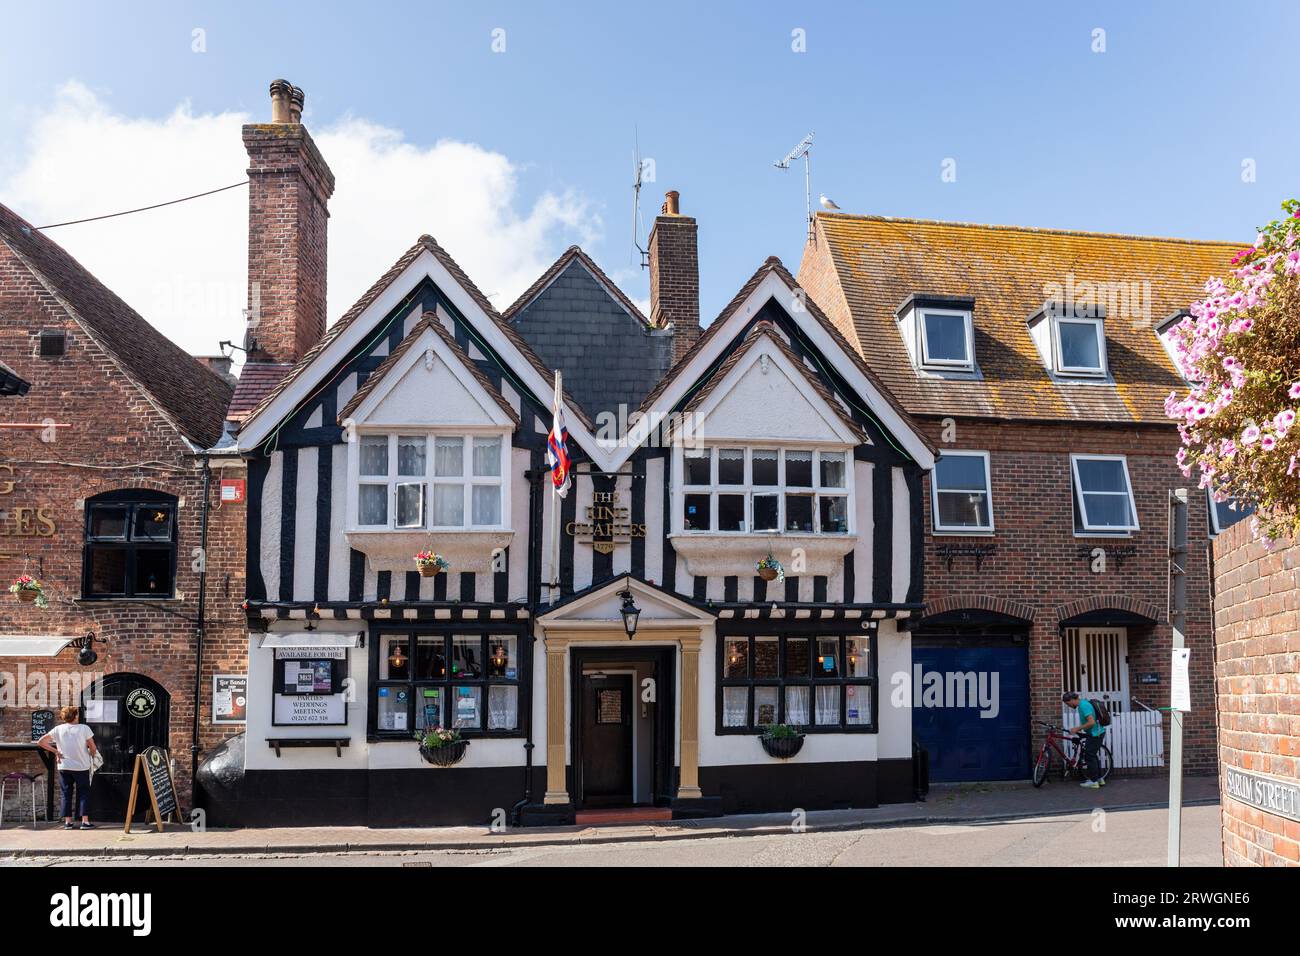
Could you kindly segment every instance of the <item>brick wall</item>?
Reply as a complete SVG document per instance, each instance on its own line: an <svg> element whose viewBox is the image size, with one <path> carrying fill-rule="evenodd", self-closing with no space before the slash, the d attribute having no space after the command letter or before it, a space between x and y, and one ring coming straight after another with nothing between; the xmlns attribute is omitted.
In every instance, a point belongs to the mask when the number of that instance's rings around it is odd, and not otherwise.
<svg viewBox="0 0 1300 956"><path fill-rule="evenodd" d="M251 330L265 360L292 364L323 337L326 322L327 202L334 188L334 177L302 124L251 124L243 128L243 140L249 154L249 194L248 275L250 316L256 308L256 326Z"/></svg>
<svg viewBox="0 0 1300 956"><path fill-rule="evenodd" d="M87 673L136 672L156 679L171 697L169 752L174 759L182 804L188 805L195 638L199 576L191 566L200 539L202 464L142 390L120 373L116 365L0 248L0 358L32 385L26 397L0 399L5 421L67 423L50 442L38 430L0 430L0 577L4 587L26 569L45 584L51 607L42 611L0 589L0 634L80 636L92 632L108 641L95 647L100 659L89 669L79 667L74 649L52 658L0 657L0 671L15 677L24 672L43 681ZM177 496L177 568L173 601L80 601L86 499L105 491L143 487ZM243 596L243 504L214 511L210 520L207 673L219 667L243 673L247 633L239 605ZM55 707L33 704L27 687L9 687L17 696L0 705L0 740L29 740L31 711ZM67 333L67 354L56 358L35 357L36 333L59 327ZM44 772L34 754L0 754L0 773L16 769ZM207 712L210 679L204 685L201 744L209 747L229 731L210 727Z"/></svg>
<svg viewBox="0 0 1300 956"><path fill-rule="evenodd" d="M661 215L656 218L649 239L650 287L650 321L652 326L662 328L671 325L674 330L674 361L679 361L700 337L699 287L697 227L695 218L677 215Z"/></svg>
<svg viewBox="0 0 1300 956"><path fill-rule="evenodd" d="M1300 572L1300 544L1284 543L1270 551L1251 533L1250 522L1243 521L1219 535L1214 546L1215 594L1216 682L1220 760L1224 766L1300 784ZM1300 865L1300 823L1262 810L1230 797L1225 788L1222 797L1223 848L1225 865Z"/></svg>
<svg viewBox="0 0 1300 956"><path fill-rule="evenodd" d="M989 451L995 533L990 536L932 535L928 478L925 499L925 601L930 612L971 607L1032 615L1029 652L1032 719L1060 722L1062 679L1059 620L1084 610L1114 607L1156 617L1157 625L1128 632L1130 693L1152 707L1168 706L1171 630L1164 620L1166 589L1167 492L1189 484L1174 465L1177 437L1173 428L1034 424L953 419L955 434L945 434L944 420L926 419L920 424L940 449ZM1203 493L1190 490L1189 530L1192 558L1188 572L1187 646L1192 647L1191 672L1194 709L1185 722L1185 769L1193 774L1214 772L1216 747L1213 708L1213 658L1207 556L1207 511ZM1124 539L1074 536L1070 464L1071 452L1127 455L1141 530ZM941 544L990 544L997 547L976 572L974 557L955 557L951 570L936 552ZM1093 548L1134 547L1137 553L1118 562L1109 552L1105 573L1094 573L1085 552ZM1138 685L1138 673L1159 672L1160 684ZM1165 719L1166 755L1168 751L1168 723Z"/></svg>

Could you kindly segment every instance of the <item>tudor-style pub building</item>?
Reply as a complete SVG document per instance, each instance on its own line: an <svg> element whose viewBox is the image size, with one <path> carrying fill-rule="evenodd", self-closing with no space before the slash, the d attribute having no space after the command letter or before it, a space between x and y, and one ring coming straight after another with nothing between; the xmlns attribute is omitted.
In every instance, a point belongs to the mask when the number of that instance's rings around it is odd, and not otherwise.
<svg viewBox="0 0 1300 956"><path fill-rule="evenodd" d="M329 169L303 125L277 102L274 123L244 127L250 158L250 282L256 282L260 309L233 409L238 454L247 462L248 724L241 772L204 781L212 821L221 824L321 823L420 824L487 822L504 809L525 822L562 822L593 808L642 806L666 817L799 807L870 806L914 795L910 712L882 704L882 677L910 667L909 621L922 610L922 475L933 465L934 447L778 260L765 261L705 331L699 325L696 225L670 193L650 237L651 316L645 317L581 249L573 248L502 314L433 238L423 235L325 332L323 297ZM562 372L574 485L554 509L545 452L556 370ZM463 759L450 769L424 763L414 736L434 724L455 729L471 742ZM790 761L769 757L758 738L773 723L804 729L803 749ZM420 576L412 556L425 549L443 555L450 567L433 577ZM784 579L765 581L755 564L769 553L783 565Z"/></svg>

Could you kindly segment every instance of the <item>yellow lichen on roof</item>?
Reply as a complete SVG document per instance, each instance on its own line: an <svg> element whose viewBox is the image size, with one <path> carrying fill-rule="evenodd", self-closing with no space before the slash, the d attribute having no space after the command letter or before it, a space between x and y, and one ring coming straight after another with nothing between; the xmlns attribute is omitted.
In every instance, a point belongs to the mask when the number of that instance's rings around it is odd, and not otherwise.
<svg viewBox="0 0 1300 956"><path fill-rule="evenodd" d="M834 316L837 325L856 332L855 346L904 405L913 414L955 414L1017 419L1165 422L1163 398L1182 384L1153 328L1166 317L1197 300L1208 277L1224 274L1241 243L1230 243L819 213L816 222L816 242L806 249L799 276L833 267L848 314ZM1027 319L1071 284L1091 283L1107 309L1105 327L1111 385L1052 380L1031 338ZM897 307L913 293L974 298L975 357L983 380L961 381L921 376L911 363L895 319Z"/></svg>

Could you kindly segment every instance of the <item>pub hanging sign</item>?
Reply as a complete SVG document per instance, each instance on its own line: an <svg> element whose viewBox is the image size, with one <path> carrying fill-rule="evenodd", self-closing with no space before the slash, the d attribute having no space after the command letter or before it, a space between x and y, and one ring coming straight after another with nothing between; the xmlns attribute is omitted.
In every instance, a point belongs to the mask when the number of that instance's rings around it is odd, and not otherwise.
<svg viewBox="0 0 1300 956"><path fill-rule="evenodd" d="M593 503L585 509L587 520L568 522L565 527L565 533L577 539L590 539L593 549L602 554L612 553L618 543L645 537L647 532L645 523L635 523L631 520L630 509L621 505L617 490L593 493Z"/></svg>

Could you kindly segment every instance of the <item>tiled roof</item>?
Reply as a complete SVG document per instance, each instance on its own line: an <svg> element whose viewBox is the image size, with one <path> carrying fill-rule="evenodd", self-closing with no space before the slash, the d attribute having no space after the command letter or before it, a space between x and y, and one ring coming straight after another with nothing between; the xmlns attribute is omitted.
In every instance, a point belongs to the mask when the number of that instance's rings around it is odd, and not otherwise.
<svg viewBox="0 0 1300 956"><path fill-rule="evenodd" d="M214 445L222 436L224 419L232 388L220 375L169 340L91 274L65 250L0 203L0 242L4 243L81 328L115 361L122 373L154 401L157 408L186 437L205 448Z"/></svg>
<svg viewBox="0 0 1300 956"><path fill-rule="evenodd" d="M285 363L268 363L246 362L241 369L237 384L230 401L227 417L234 421L242 421L248 414L291 370L292 365Z"/></svg>
<svg viewBox="0 0 1300 956"><path fill-rule="evenodd" d="M716 372L692 397L683 410L687 412L697 411L707 398L752 348L762 339L770 340L799 371L807 384L825 403L831 407L846 426L862 443L867 440L867 433L847 412L826 386L793 351L769 321L759 321L753 326L740 345L732 351Z"/></svg>
<svg viewBox="0 0 1300 956"><path fill-rule="evenodd" d="M553 383L554 375L541 361L520 334L498 314L490 302L449 254L430 235L423 235L370 288L348 311L329 327L322 339L305 354L270 392L266 394L246 417L245 422L259 414L282 392L366 310L423 251L429 251L435 257L545 380ZM568 411L589 429L593 427L590 418L573 401L565 389L565 400ZM544 403L549 396L538 396Z"/></svg>
<svg viewBox="0 0 1300 956"><path fill-rule="evenodd" d="M774 273L792 290L800 290L800 285L777 257L769 257L722 310L717 318L708 326L695 344L643 401L641 411L647 413L672 381L683 373L685 366L712 340L728 319L756 289L769 272ZM813 299L809 296L804 299L807 312L831 337L867 380L875 386L884 400L893 408L931 451L938 451L920 430L913 419L882 380L865 361Z"/></svg>
<svg viewBox="0 0 1300 956"><path fill-rule="evenodd" d="M1163 399L1182 384L1152 326L1197 299L1207 278L1225 273L1232 255L1242 244L818 213L815 245L806 248L800 276L841 328L856 337L858 350L912 414L977 416L1010 419L1165 423ZM1072 277L1073 284L1138 283L1136 303L1149 288L1145 309L1123 316L1110 309L1104 323L1112 384L1054 382L1030 336L1027 320L1045 304L1051 289L1065 287ZM909 295L959 296L974 299L975 358L983 380L959 380L924 377L914 369L897 326L895 311ZM838 288L815 282L818 275L833 275Z"/></svg>
<svg viewBox="0 0 1300 956"><path fill-rule="evenodd" d="M367 378L365 382L338 414L338 420L340 424L353 414L426 329L432 330L476 380L497 403L517 427L521 421L520 416L464 351L460 348L434 312L429 311L424 313L397 347Z"/></svg>

